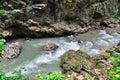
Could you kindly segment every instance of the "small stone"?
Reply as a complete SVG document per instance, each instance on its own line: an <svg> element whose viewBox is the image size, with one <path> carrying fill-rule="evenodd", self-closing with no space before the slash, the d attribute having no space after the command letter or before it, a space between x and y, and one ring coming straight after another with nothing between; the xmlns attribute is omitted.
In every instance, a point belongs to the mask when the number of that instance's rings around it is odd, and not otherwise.
<svg viewBox="0 0 120 80"><path fill-rule="evenodd" d="M84 80L84 76L82 75L80 75L76 77L76 80Z"/></svg>

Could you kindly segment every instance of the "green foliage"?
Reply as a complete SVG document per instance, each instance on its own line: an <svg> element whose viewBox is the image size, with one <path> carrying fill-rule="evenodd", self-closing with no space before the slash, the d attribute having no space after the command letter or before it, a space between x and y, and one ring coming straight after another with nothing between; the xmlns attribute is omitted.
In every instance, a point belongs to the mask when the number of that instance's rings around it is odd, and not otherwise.
<svg viewBox="0 0 120 80"><path fill-rule="evenodd" d="M116 19L120 20L120 5L118 5L118 10L117 15L113 16L114 19Z"/></svg>
<svg viewBox="0 0 120 80"><path fill-rule="evenodd" d="M95 77L90 76L87 80L95 80Z"/></svg>
<svg viewBox="0 0 120 80"><path fill-rule="evenodd" d="M21 74L22 70L15 71L13 72L13 76L8 76L8 78L2 70L0 70L0 80L29 80L28 76L24 76Z"/></svg>
<svg viewBox="0 0 120 80"><path fill-rule="evenodd" d="M5 49L6 45L5 44L6 40L4 39L0 39L0 52L1 52Z"/></svg>
<svg viewBox="0 0 120 80"><path fill-rule="evenodd" d="M115 52L114 54L113 52L114 61L114 65L115 67L120 66L120 53Z"/></svg>
<svg viewBox="0 0 120 80"><path fill-rule="evenodd" d="M0 37L0 51L1 52L4 50L6 46L6 44L5 46L6 40L3 38L7 35L5 34L1 34ZM1 55L1 53L0 53L0 57Z"/></svg>
<svg viewBox="0 0 120 80"><path fill-rule="evenodd" d="M36 76L38 79L39 80L44 80L44 79L41 74L37 74Z"/></svg>
<svg viewBox="0 0 120 80"><path fill-rule="evenodd" d="M117 16L118 14L120 18L120 5L118 5L118 11Z"/></svg>
<svg viewBox="0 0 120 80"><path fill-rule="evenodd" d="M0 55L1 57L1 52L5 50L6 44L5 46L6 40L3 38L7 35L5 34L1 34L0 37Z"/></svg>
<svg viewBox="0 0 120 80"><path fill-rule="evenodd" d="M109 73L108 73L110 77L110 80L120 80L120 53L116 52L114 53L112 54L114 55L112 55L114 59L114 66L113 70L109 71Z"/></svg>
<svg viewBox="0 0 120 80"><path fill-rule="evenodd" d="M4 9L0 9L0 15L2 15L6 12L5 11Z"/></svg>
<svg viewBox="0 0 120 80"><path fill-rule="evenodd" d="M46 80L64 80L64 76L61 74L57 72L53 72L51 73L46 76Z"/></svg>

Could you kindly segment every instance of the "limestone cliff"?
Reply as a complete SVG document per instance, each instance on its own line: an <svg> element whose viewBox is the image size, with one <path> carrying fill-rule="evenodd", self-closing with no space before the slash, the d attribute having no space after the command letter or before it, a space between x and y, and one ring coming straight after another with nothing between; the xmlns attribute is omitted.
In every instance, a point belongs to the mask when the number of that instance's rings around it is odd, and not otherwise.
<svg viewBox="0 0 120 80"><path fill-rule="evenodd" d="M62 35L69 34L77 32L84 32L88 30L89 29L88 26L92 24L98 25L100 25L95 22L100 22L111 17L111 16L116 14L117 12L117 7L118 0L1 0L0 3L0 8L5 10L4 14L0 15L0 29L1 33L6 33L10 36L16 36L27 37L25 36L38 37L49 36Z"/></svg>

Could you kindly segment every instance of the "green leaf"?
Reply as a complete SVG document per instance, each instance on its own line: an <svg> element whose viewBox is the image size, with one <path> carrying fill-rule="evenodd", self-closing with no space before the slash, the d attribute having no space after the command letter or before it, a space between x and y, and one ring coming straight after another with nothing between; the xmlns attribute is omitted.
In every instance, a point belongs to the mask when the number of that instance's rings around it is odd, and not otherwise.
<svg viewBox="0 0 120 80"><path fill-rule="evenodd" d="M0 9L0 15L2 15L6 12L5 11L4 9Z"/></svg>

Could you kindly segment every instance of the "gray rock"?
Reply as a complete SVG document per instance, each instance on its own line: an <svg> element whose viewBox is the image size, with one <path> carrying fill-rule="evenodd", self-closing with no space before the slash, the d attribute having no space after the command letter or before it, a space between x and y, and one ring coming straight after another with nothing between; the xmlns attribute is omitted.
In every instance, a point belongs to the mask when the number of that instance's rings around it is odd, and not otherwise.
<svg viewBox="0 0 120 80"><path fill-rule="evenodd" d="M8 43L5 49L6 50L2 52L2 57L6 59L12 59L18 57L20 55L21 47L20 43L18 42L14 42L12 43Z"/></svg>

